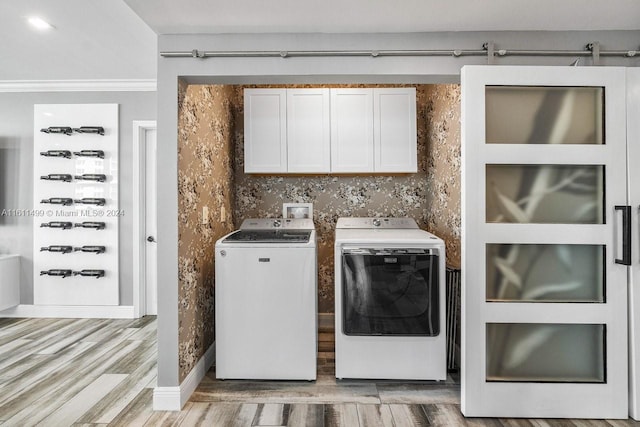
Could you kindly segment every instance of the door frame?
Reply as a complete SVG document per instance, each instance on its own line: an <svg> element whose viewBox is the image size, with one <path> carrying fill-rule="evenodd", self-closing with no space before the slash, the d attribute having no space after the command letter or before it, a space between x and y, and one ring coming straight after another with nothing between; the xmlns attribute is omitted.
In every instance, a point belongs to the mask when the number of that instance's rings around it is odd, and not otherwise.
<svg viewBox="0 0 640 427"><path fill-rule="evenodd" d="M146 121L133 121L133 219L133 295L134 317L138 318L146 315L146 270L145 217L146 206L145 199L146 171L146 146L147 142L146 133L149 130L157 129L157 122L154 120Z"/></svg>

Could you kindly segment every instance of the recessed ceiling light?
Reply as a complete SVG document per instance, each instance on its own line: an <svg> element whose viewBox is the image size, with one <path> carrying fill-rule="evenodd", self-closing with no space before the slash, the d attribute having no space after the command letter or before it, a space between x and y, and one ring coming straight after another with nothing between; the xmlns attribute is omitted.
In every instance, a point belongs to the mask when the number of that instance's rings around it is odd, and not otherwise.
<svg viewBox="0 0 640 427"><path fill-rule="evenodd" d="M41 18L37 17L28 17L28 22L35 28L39 30L47 30L53 28L53 26Z"/></svg>

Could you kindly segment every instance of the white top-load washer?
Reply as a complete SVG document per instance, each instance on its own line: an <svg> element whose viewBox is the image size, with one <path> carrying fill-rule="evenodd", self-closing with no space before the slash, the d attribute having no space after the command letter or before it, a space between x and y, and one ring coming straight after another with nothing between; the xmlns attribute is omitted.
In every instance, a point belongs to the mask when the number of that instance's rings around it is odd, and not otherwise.
<svg viewBox="0 0 640 427"><path fill-rule="evenodd" d="M445 246L443 241L434 235L418 228L416 222L409 218L341 218L337 222L335 240L335 362L337 378L436 380L446 380L445 275Z"/></svg>
<svg viewBox="0 0 640 427"><path fill-rule="evenodd" d="M317 339L317 266L316 233L312 219L246 219L239 229L218 240L215 246L215 320L216 342L216 377L222 379L316 380Z"/></svg>

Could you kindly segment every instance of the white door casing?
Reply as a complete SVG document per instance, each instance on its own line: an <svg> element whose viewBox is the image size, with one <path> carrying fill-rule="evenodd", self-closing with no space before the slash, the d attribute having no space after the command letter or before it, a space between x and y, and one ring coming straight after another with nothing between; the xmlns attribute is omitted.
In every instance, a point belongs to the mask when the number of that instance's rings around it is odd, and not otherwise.
<svg viewBox="0 0 640 427"><path fill-rule="evenodd" d="M464 416L584 418L627 418L627 267L613 262L619 256L621 219L615 205L626 205L625 72L622 68L471 66L462 69L462 352L461 407ZM486 91L488 86L549 88L560 87L603 89L604 115L597 111L593 118L604 117L604 144L563 143L568 131L562 124L575 106L574 90L562 95L557 117L553 119L547 143L487 143L487 107ZM490 299L487 283L489 270L497 267L502 273L502 282L516 289L523 286L520 275L514 274L514 246L521 252L530 248L555 248L558 258L571 268L570 251L586 248L603 248L604 277L600 277L602 302L537 300L544 294L551 300L554 289L582 286L578 280L561 283L544 283L520 302L504 298L502 290ZM552 170L570 171L569 179L584 170L603 171L600 179L594 178L596 198L602 209L595 207L593 215L605 218L580 224L549 220L533 221L529 210L546 194L561 192L561 187L571 184L577 188L586 184L561 181L552 188L540 187L540 179L536 179L528 197L512 201L493 186L495 177L487 184L487 175L513 165L543 177ZM574 363L598 365L593 381L558 374L536 381L535 377L503 376L494 368L495 354L500 354L502 371L527 364L529 359L543 360L552 355L549 372L557 367L570 366L581 357L590 361ZM503 204L506 220L489 222L487 207L488 195ZM592 352L582 352L569 344L578 330L586 341L597 344ZM502 258L495 256L491 265L487 262L489 249L508 244L509 253ZM545 114L544 108L539 108L536 118ZM506 331L500 340L494 340L500 331ZM502 348L493 348L495 342L501 342ZM494 359L487 356L494 349Z"/></svg>
<svg viewBox="0 0 640 427"><path fill-rule="evenodd" d="M133 121L133 128L133 203L134 207L133 246L134 259L133 268L133 281L134 317L157 314L157 243L147 241L149 235L157 241L157 215L156 208L157 204L156 131L156 121Z"/></svg>

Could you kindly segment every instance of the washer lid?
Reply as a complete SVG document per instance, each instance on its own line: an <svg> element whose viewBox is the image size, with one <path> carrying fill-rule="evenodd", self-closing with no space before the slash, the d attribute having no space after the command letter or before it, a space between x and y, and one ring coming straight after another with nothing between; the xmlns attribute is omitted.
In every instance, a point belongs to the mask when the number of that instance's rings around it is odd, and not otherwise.
<svg viewBox="0 0 640 427"><path fill-rule="evenodd" d="M415 220L411 218L377 218L355 217L344 217L337 220L336 229L417 229L419 228Z"/></svg>
<svg viewBox="0 0 640 427"><path fill-rule="evenodd" d="M245 230L241 229L227 236L223 241L223 243L231 242L242 243L308 243L311 235L311 231L305 230Z"/></svg>

